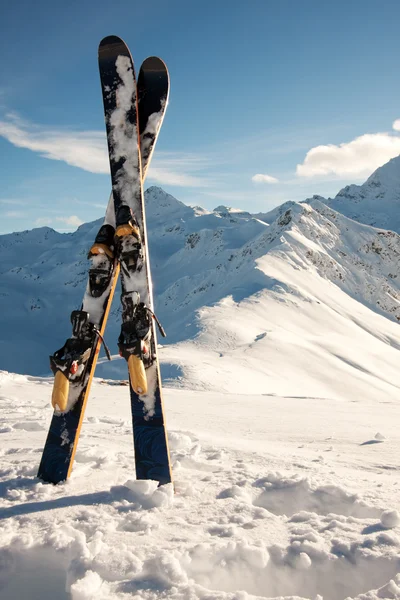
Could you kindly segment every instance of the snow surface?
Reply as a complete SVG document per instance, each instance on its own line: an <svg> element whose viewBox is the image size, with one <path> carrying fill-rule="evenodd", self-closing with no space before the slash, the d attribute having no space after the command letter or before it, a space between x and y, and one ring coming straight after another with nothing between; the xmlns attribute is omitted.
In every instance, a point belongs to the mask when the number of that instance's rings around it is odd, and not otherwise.
<svg viewBox="0 0 400 600"><path fill-rule="evenodd" d="M224 374L214 372L214 390L194 390L165 387L169 441L172 452L175 496L171 485L157 488L155 482L135 481L128 387L96 379L93 388L70 482L56 486L42 484L35 476L50 417L51 380L1 372L2 441L0 455L0 596L3 600L104 599L249 600L274 597L344 599L400 598L400 524L398 510L400 505L398 401L377 394L374 401L343 394L341 398L314 396L259 394L250 379L247 393L220 391L226 383ZM386 434L385 444L373 439L377 427ZM343 381L351 386L351 376Z"/></svg>
<svg viewBox="0 0 400 600"><path fill-rule="evenodd" d="M359 219L351 220L316 197L302 204L289 202L270 213L255 215L221 206L211 212L186 206L158 188L149 188L146 203L157 312L168 332L168 345L159 348L175 488L135 480L126 362L118 359L98 365L71 480L54 488L35 478L50 420L51 378L12 374L13 370L35 375L48 373L45 356L63 344L70 331L68 313L80 304L87 275L86 254L101 222L81 226L75 234L63 235L46 228L0 237L2 263L0 367L8 370L0 373L0 599L143 600L251 600L265 598L400 599L399 369L400 331L400 236L393 231L374 228ZM105 339L112 346L119 332L119 303L114 306ZM344 214L351 202L342 200Z"/></svg>

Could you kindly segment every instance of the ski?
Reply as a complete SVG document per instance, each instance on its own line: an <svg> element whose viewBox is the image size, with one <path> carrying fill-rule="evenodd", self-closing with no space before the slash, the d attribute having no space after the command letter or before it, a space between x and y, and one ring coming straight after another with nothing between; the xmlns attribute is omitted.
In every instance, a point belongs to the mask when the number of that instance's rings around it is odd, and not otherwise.
<svg viewBox="0 0 400 600"><path fill-rule="evenodd" d="M37 476L44 481L56 484L67 479L71 473L85 410L106 324L119 274L119 263L114 251L115 217L113 197L111 193L104 221L88 254L90 264L88 281L81 308L71 314L72 328L72 337L57 351L50 358L51 367L55 375L52 399L54 411ZM140 108L140 123L142 132L140 141L143 160L143 178L148 169L165 112L168 96L169 82L167 69L162 60L153 56L144 61L139 73L138 84ZM163 81L163 86L155 85L154 78L155 71Z"/></svg>
<svg viewBox="0 0 400 600"><path fill-rule="evenodd" d="M137 479L153 479L164 485L172 481L167 437L164 416L160 374L157 353L156 323L162 336L166 335L154 313L142 181L142 166L147 150L140 142L139 132L142 133L140 118L143 93L139 79L136 87L134 67L129 50L123 41L114 35L103 39L99 47L99 66L104 106L116 224L115 235L115 246L121 269L121 280L122 326L118 342L121 355L127 360L129 375L136 472ZM163 74L155 64L150 77L159 90L168 84ZM151 143L151 132L147 138Z"/></svg>

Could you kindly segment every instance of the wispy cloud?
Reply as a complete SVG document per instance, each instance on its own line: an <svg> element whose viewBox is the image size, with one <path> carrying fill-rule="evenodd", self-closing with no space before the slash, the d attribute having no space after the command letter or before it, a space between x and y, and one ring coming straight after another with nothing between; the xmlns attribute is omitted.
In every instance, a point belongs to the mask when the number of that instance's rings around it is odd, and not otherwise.
<svg viewBox="0 0 400 600"><path fill-rule="evenodd" d="M39 227L46 226L53 226L57 223L63 223L69 226L69 227L61 231L69 231L73 228L78 227L84 222L80 218L75 215L69 216L62 216L54 218L47 217L40 217L35 220L35 225Z"/></svg>
<svg viewBox="0 0 400 600"><path fill-rule="evenodd" d="M77 227L83 224L83 222L80 218L75 215L71 215L71 216L62 217L58 217L57 216L56 221L65 223L66 224L71 226L75 226Z"/></svg>
<svg viewBox="0 0 400 600"><path fill-rule="evenodd" d="M177 153L161 152L153 159L146 179L164 185L172 185L182 187L208 187L212 185L213 181L208 175L211 165L211 161L205 157L196 155L192 153Z"/></svg>
<svg viewBox="0 0 400 600"><path fill-rule="evenodd" d="M109 165L105 133L97 131L76 131L45 127L37 125L22 119L14 113L7 113L0 123L0 135L6 139L15 146L28 149L38 153L45 158L54 160L63 161L72 166L94 173L109 174ZM189 153L172 153L164 152L157 155L153 161L147 178L159 184L190 187L206 187L213 184L207 174L211 162L204 157Z"/></svg>
<svg viewBox="0 0 400 600"><path fill-rule="evenodd" d="M99 202L95 202L83 201L76 198L75 197L72 201L72 202L79 205L88 206L92 208L96 208L105 210L107 206L107 202L106 201L101 203Z"/></svg>
<svg viewBox="0 0 400 600"><path fill-rule="evenodd" d="M0 204L7 205L17 206L21 206L26 205L26 200L17 199L7 198L0 198Z"/></svg>
<svg viewBox="0 0 400 600"><path fill-rule="evenodd" d="M310 177L332 175L348 177L352 176L359 177L368 175L376 169L400 154L400 136L389 132L371 134L364 134L349 142L338 145L331 144L317 146L308 151L302 164L298 164L296 171L299 177ZM393 123L393 131L400 131L400 118Z"/></svg>
<svg viewBox="0 0 400 600"><path fill-rule="evenodd" d="M3 215L4 217L11 218L18 218L25 215L24 214L22 211L21 211L6 211Z"/></svg>
<svg viewBox="0 0 400 600"><path fill-rule="evenodd" d="M280 181L276 178L267 174L255 174L251 179L252 181L256 183L267 184L275 184L279 182Z"/></svg>
<svg viewBox="0 0 400 600"><path fill-rule="evenodd" d="M63 161L72 166L78 167L93 173L109 173L105 133L93 131L69 131L40 127L24 120L14 113L8 113L0 123L0 135L17 147L26 148L38 153L42 156L49 159Z"/></svg>
<svg viewBox="0 0 400 600"><path fill-rule="evenodd" d="M35 220L35 225L39 227L48 226L50 226L51 225L53 221L51 218L47 217L40 217Z"/></svg>

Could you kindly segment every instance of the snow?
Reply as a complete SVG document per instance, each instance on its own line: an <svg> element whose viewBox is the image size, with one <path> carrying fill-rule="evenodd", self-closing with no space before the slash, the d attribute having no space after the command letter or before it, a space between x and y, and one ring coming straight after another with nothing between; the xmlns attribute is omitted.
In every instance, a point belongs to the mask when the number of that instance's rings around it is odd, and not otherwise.
<svg viewBox="0 0 400 600"><path fill-rule="evenodd" d="M394 528L400 526L400 513L396 510L387 510L382 513L381 518L381 522L382 526L388 529Z"/></svg>
<svg viewBox="0 0 400 600"><path fill-rule="evenodd" d="M350 302L349 319L354 327L352 298L372 310L396 322L400 312L400 281L398 277L400 254L400 235L357 223L334 211L315 198L307 204L290 203L267 225L263 220L233 212L224 217L215 212L202 214L153 186L145 194L149 228L148 235L156 304L155 311L166 330L168 345L192 339L202 330L201 310L231 298L237 303L258 293L264 293L269 313L283 303L287 307L294 301L304 306L306 300L315 306L322 301L318 297L321 286L325 289L324 297L336 296L341 289L346 295L342 298ZM59 234L50 230L40 230L0 237L0 244L4 250L1 273L3 286L0 296L0 322L1 328L0 353L1 367L10 371L20 371L33 375L47 375L49 371L47 356L63 345L71 330L69 313L80 306L87 279L87 253L102 222L97 221L80 227L74 234ZM119 293L117 289L105 336L112 353L116 354L120 323ZM121 378L126 368L112 363L100 370L101 376ZM375 315L369 312L355 317L360 328L367 329ZM329 318L334 321L335 304L329 303ZM395 338L389 333L385 343L396 346ZM267 331L262 325L256 335ZM25 350L22 358L19 351L23 344ZM308 289L301 289L306 278ZM289 320L282 311L282 319Z"/></svg>
<svg viewBox="0 0 400 600"><path fill-rule="evenodd" d="M122 82L115 91L116 99L116 108L108 115L109 131L108 136L112 145L114 162L118 162L121 158L125 159L116 178L114 194L117 190L123 205L132 206L140 194L138 160L139 162L139 151L136 143L137 137L137 131L136 126L130 122L127 116L136 100L136 93L135 82L132 76L132 62L129 56L119 55L116 61L116 70Z"/></svg>
<svg viewBox="0 0 400 600"><path fill-rule="evenodd" d="M188 207L158 188L149 188L146 198L157 313L167 330L168 344L159 348L174 484L158 488L156 482L135 480L132 433L126 363L117 357L108 365L102 358L93 383L71 479L57 486L45 485L35 477L51 417L52 378L47 377L46 354L61 346L70 329L67 314L80 303L87 269L86 253L101 223L86 224L73 234L63 236L47 228L0 237L4 260L2 268L0 365L6 370L0 372L0 599L143 600L258 600L267 598L356 599L400 598L399 371L400 329L399 234L370 226L361 209L356 220L348 219L353 199L341 197L342 215L317 197L301 204L290 202L267 214L252 215L223 205L211 212ZM118 338L120 308L112 309L106 340ZM389 177L384 166L371 181L387 181L386 192L395 193L396 177ZM396 158L389 171L400 167Z"/></svg>
<svg viewBox="0 0 400 600"><path fill-rule="evenodd" d="M350 185L341 190L334 199L326 201L332 208L359 222L394 231L400 234L400 157L396 157L375 171L362 186Z"/></svg>
<svg viewBox="0 0 400 600"><path fill-rule="evenodd" d="M50 417L51 378L30 377L2 372L0 405L7 430L1 434L0 467L0 585L2 600L25 598L46 600L54 597L75 599L177 599L249 600L265 598L301 598L356 599L400 598L400 535L398 469L399 439L395 405L386 405L383 413L381 401L354 403L350 393L339 402L332 399L255 395L219 391L225 376L215 372L215 391L189 390L189 379L183 388L165 387L166 413L173 464L175 495L171 484L157 488L156 482L135 480L128 393L126 386L95 379L70 482L55 486L43 484L35 476ZM386 444L364 444L374 436L377 422L387 436Z"/></svg>
<svg viewBox="0 0 400 600"><path fill-rule="evenodd" d="M162 102L160 111L152 114L150 116L145 130L140 134L141 142L142 166L143 165L144 156L147 161L147 164L149 164L150 158L149 150L152 148L154 151L154 145L151 141L157 136L161 126L165 113L167 102L167 97Z"/></svg>

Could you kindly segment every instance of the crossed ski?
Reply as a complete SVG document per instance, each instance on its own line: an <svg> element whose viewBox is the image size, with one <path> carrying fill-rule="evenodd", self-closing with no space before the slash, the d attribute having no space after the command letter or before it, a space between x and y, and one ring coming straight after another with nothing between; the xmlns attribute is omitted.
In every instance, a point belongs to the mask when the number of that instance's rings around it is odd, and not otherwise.
<svg viewBox="0 0 400 600"><path fill-rule="evenodd" d="M154 56L143 63L136 86L132 59L124 42L115 36L108 36L99 45L99 64L102 87L112 183L112 190L104 221L88 254L90 265L88 282L81 309L72 313L73 334L60 349L50 357L51 367L55 375L52 402L55 409L38 474L43 480L55 483L67 479L71 472L91 383L119 273L121 277L122 326L118 342L120 353L128 362L135 450L136 473L138 478L153 478L164 484L171 481L168 446L164 421L154 321L158 324L161 334L166 335L154 314L153 307L143 194L143 184L165 112L169 88L168 72L163 62ZM141 111L138 110L138 95Z"/></svg>

